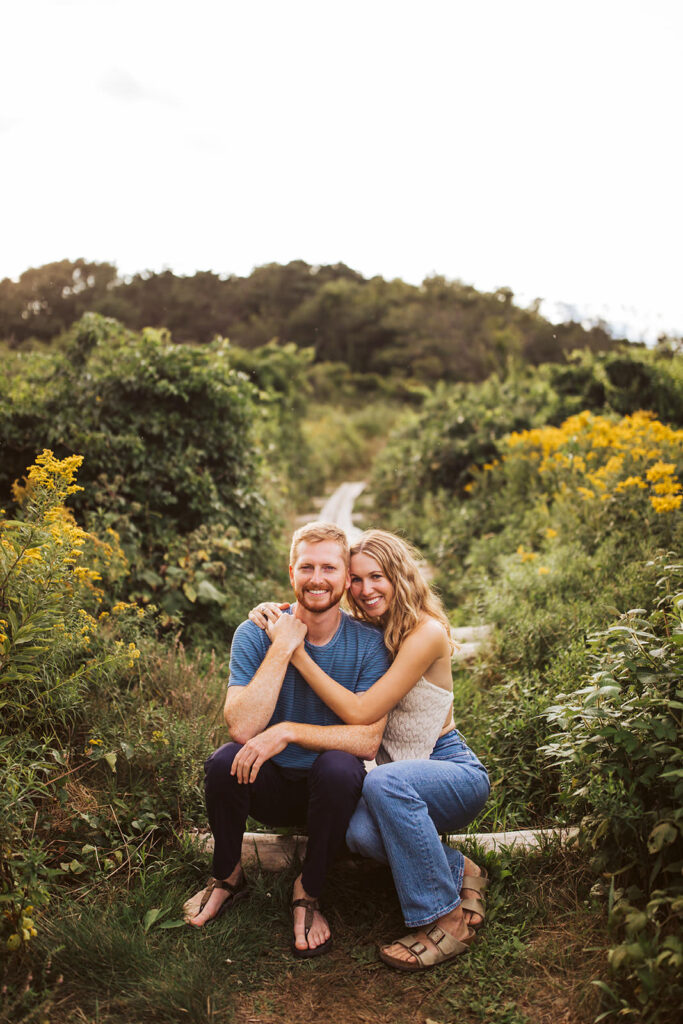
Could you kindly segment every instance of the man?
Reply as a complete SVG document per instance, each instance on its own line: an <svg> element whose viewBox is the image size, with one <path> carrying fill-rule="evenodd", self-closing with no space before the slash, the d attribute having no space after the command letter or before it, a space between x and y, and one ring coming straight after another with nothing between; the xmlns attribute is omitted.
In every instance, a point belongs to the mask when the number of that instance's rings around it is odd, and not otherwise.
<svg viewBox="0 0 683 1024"><path fill-rule="evenodd" d="M318 906L327 871L343 843L346 829L360 795L364 776L362 760L375 758L386 719L369 726L346 725L321 702L290 663L294 651L304 641L307 652L327 674L355 693L366 690L388 669L389 659L381 632L341 611L340 602L350 584L348 543L344 531L329 523L310 523L295 532L290 553L289 573L296 600L290 614L281 615L265 632L248 620L236 630L231 650L229 687L223 712L233 741L219 748L206 762L206 797L209 820L214 838L213 879L205 891L205 905L190 923L200 927L248 894L240 859L247 814L269 826L307 826L308 840L303 866L293 888L294 954L299 957L316 956L330 948L330 929Z"/></svg>

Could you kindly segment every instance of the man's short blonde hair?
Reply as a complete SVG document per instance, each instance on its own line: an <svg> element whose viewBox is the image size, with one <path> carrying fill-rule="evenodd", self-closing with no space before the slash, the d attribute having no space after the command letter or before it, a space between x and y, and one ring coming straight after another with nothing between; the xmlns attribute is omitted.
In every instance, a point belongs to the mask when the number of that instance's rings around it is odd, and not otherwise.
<svg viewBox="0 0 683 1024"><path fill-rule="evenodd" d="M315 521L306 524L295 531L293 535L290 551L290 565L295 565L299 547L303 543L316 543L326 541L332 541L339 546L345 564L348 569L350 561L349 543L345 531L334 524L323 522Z"/></svg>

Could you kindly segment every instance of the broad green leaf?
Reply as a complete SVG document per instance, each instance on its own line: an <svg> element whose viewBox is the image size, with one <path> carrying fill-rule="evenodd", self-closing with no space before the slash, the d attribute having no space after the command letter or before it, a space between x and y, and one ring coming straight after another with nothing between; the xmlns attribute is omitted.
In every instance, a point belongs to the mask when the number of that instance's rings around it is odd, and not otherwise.
<svg viewBox="0 0 683 1024"><path fill-rule="evenodd" d="M161 908L153 908L146 913L143 919L143 928L145 933L147 933L153 924L168 911Z"/></svg>
<svg viewBox="0 0 683 1024"><path fill-rule="evenodd" d="M212 602L220 604L224 603L225 599L225 595L218 590L209 580L202 580L199 584L197 593L200 599L205 602Z"/></svg>

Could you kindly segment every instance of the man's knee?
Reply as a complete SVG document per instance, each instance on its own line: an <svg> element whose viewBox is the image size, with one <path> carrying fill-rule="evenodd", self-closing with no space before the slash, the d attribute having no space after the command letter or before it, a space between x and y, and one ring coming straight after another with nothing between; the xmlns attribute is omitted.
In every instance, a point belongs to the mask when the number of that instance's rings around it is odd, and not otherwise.
<svg viewBox="0 0 683 1024"><path fill-rule="evenodd" d="M320 753L314 763L311 770L311 779L316 786L324 786L332 800L347 794L357 800L360 795L365 775L365 770L361 761L354 756L343 751L331 750Z"/></svg>
<svg viewBox="0 0 683 1024"><path fill-rule="evenodd" d="M231 742L225 744L212 753L205 762L205 787L207 791L214 791L222 789L230 785L234 778L230 773L231 767L235 756L243 745Z"/></svg>

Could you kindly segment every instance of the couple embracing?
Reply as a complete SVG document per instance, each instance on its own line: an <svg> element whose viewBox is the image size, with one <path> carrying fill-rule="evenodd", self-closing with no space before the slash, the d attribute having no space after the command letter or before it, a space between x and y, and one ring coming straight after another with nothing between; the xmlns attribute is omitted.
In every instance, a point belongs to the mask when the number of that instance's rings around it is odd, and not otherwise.
<svg viewBox="0 0 683 1024"><path fill-rule="evenodd" d="M442 606L421 576L413 550L401 539L384 531L368 530L350 551L345 533L330 523L310 523L295 532L292 542L289 571L296 602L292 607L260 604L238 628L232 643L229 684L224 713L232 740L215 751L206 762L206 803L214 841L213 874L191 923L200 928L249 895L240 857L247 815L269 826L307 826L308 841L301 874L295 879L292 899L294 956L306 959L326 953L333 939L318 903L328 871L345 842L351 851L390 865L406 924L415 932L379 950L382 961L399 970L422 970L466 952L484 918L485 871L442 841L439 835L464 827L478 814L490 793L487 772L465 743L453 723L450 628ZM363 761L375 758L378 765L366 775ZM339 607L346 594L352 615Z"/></svg>

